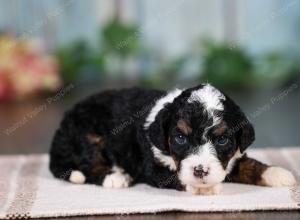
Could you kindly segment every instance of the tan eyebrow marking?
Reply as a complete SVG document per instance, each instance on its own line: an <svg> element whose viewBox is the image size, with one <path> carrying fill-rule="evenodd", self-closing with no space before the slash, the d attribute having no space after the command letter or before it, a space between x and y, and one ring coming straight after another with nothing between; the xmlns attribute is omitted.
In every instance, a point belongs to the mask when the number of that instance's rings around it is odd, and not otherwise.
<svg viewBox="0 0 300 220"><path fill-rule="evenodd" d="M102 147L104 144L104 139L103 137L96 134L90 133L91 134L87 134L86 137L88 141L90 144L94 144Z"/></svg>
<svg viewBox="0 0 300 220"><path fill-rule="evenodd" d="M222 121L218 127L213 131L213 134L218 135L222 135L224 132L225 134L225 132L228 128L227 124L225 123L227 122Z"/></svg>
<svg viewBox="0 0 300 220"><path fill-rule="evenodd" d="M187 122L181 119L181 121L180 119L177 123L177 127L181 130L180 131L186 135L190 134L191 132L192 134L192 129L187 123Z"/></svg>

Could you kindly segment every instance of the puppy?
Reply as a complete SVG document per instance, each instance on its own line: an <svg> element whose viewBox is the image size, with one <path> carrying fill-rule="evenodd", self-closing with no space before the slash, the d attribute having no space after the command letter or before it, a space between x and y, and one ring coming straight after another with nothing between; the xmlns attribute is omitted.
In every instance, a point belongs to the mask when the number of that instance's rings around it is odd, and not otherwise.
<svg viewBox="0 0 300 220"><path fill-rule="evenodd" d="M218 193L222 182L233 182L266 186L290 186L295 184L295 178L290 172L282 168L264 164L246 156L245 151L254 140L254 131L253 127L239 107L227 96L209 84L204 84L185 90L176 89L170 92L154 90L146 90L135 88L116 91L107 91L94 95L79 103L72 109L66 113L64 118L54 137L50 153L50 169L55 177L79 184L88 183L100 185L106 188L123 188L138 183L144 183L161 188L168 188L191 192L191 193L208 195Z"/></svg>

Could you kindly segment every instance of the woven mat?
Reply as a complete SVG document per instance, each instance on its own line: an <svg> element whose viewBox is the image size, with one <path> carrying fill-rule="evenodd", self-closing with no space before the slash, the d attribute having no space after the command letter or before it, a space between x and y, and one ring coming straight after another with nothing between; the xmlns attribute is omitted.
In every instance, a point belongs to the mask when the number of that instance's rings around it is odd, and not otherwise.
<svg viewBox="0 0 300 220"><path fill-rule="evenodd" d="M293 187L281 187L275 188L238 184L224 184L223 190L220 195L210 196L197 196L184 192L169 190L158 189L142 184L137 185L126 189L103 189L102 187L93 185L77 185L54 179L48 169L48 155L37 155L23 156L0 156L0 219L31 217L31 218L90 215L115 214L150 213L178 210L182 211L193 212L241 211L258 210L293 210L300 209L300 185ZM299 181L300 173L300 148L290 148L255 150L249 151L249 155L269 164L279 165L290 170L296 175Z"/></svg>

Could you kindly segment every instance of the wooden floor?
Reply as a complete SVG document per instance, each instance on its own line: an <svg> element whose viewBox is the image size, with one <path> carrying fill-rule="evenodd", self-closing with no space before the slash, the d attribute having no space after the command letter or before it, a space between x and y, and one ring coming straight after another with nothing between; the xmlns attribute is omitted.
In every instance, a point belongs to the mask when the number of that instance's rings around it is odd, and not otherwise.
<svg viewBox="0 0 300 220"><path fill-rule="evenodd" d="M63 114L62 112L74 102L74 99L66 99L63 101L59 101L50 104L46 102L46 99L43 99L30 102L0 105L0 154L19 154L44 153L48 151L53 134L61 119ZM252 220L263 219L272 220L291 219L300 220L300 213L295 211L291 212L287 211L271 211L265 212L261 211L259 212L209 213L191 213L173 212L157 214L122 215L112 216L96 216L84 217L62 218L60 219L90 219L133 220L143 220L162 219L167 220L172 219L199 220L203 219L224 220L229 220L240 219L240 218ZM77 99L81 96L76 95Z"/></svg>
<svg viewBox="0 0 300 220"><path fill-rule="evenodd" d="M269 212L245 212L235 213L237 212L229 213L189 213L173 212L167 213L149 214L127 215L103 216L92 216L82 217L62 218L59 219L63 220L68 220L66 219L75 220L81 220L85 219L92 220L147 220L160 220L158 219L165 220L236 220L240 219L247 220L300 220L300 212L295 211L291 212L267 211Z"/></svg>

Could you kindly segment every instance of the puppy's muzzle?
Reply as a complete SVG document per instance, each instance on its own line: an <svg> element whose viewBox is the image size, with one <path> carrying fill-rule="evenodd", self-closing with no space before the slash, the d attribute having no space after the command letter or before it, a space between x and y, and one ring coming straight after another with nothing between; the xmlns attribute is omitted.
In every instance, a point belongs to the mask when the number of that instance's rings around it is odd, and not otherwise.
<svg viewBox="0 0 300 220"><path fill-rule="evenodd" d="M209 169L205 170L204 169L202 165L197 165L199 166L195 166L193 169L193 173L195 177L200 178L201 178L201 179L209 174Z"/></svg>

